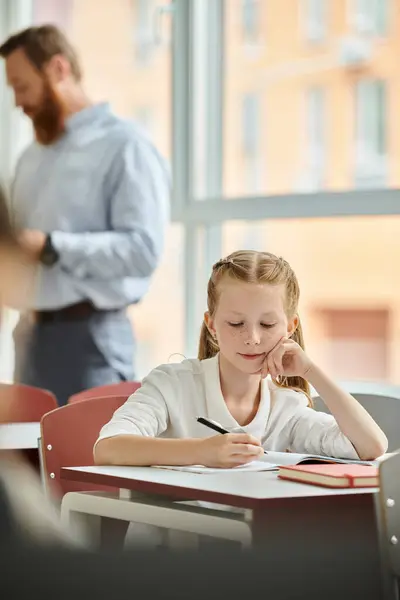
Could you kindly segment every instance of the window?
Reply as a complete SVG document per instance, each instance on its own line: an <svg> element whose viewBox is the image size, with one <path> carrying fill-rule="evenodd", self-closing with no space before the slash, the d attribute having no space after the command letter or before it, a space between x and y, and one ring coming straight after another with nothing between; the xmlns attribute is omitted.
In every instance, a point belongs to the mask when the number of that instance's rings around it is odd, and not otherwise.
<svg viewBox="0 0 400 600"><path fill-rule="evenodd" d="M155 126L154 112L151 107L147 106L143 106L137 108L134 115L135 120L151 140L154 136Z"/></svg>
<svg viewBox="0 0 400 600"><path fill-rule="evenodd" d="M259 0L241 0L242 4L242 22L244 41L251 44L258 41L260 31L259 27L260 23L260 4Z"/></svg>
<svg viewBox="0 0 400 600"><path fill-rule="evenodd" d="M343 380L386 381L388 374L388 354L389 314L387 310L380 310L356 309L326 309L316 313L316 320L320 319L319 325L323 334L320 345L321 353L329 371L337 378Z"/></svg>
<svg viewBox="0 0 400 600"><path fill-rule="evenodd" d="M306 90L305 139L300 148L300 154L304 156L304 163L298 188L299 191L315 191L323 187L326 162L326 153L325 148L326 144L325 133L327 121L325 111L325 91L321 88L317 87Z"/></svg>
<svg viewBox="0 0 400 600"><path fill-rule="evenodd" d="M388 0L363 1L351 0L173 0L102 0L100 12L93 0L73 1L68 30L82 57L87 91L94 100L108 99L119 114L141 121L163 154L173 158L173 219L164 258L147 296L132 311L138 338L138 367L141 375L157 363L172 360L175 352L195 357L211 267L218 258L240 247L270 250L287 258L298 274L302 291L300 308L309 354L323 361L322 366L348 378L368 376L363 364L376 359L376 367L369 369L371 377L400 385L400 291L396 285L400 228L400 148L397 135L398 43L395 27L388 27L395 3ZM7 162L21 141L19 113L11 112L2 98L1 148ZM1 0L2 14L15 17L4 25L4 31L25 27L31 17L30 0ZM166 5L173 11L173 44L158 44L156 12ZM349 32L353 41L352 60L340 61L342 42ZM386 35L384 44L371 43L370 36ZM368 345L360 343L362 327L368 332ZM347 6L350 29L345 32L344 11ZM370 52L359 61L359 47ZM14 6L27 7L23 18ZM368 319L381 325L369 330ZM342 355L355 359L340 362Z"/></svg>
<svg viewBox="0 0 400 600"><path fill-rule="evenodd" d="M244 164L244 187L247 193L256 193L259 188L259 148L260 136L262 135L261 126L259 98L256 94L247 94L243 97L242 104L242 120L241 141Z"/></svg>
<svg viewBox="0 0 400 600"><path fill-rule="evenodd" d="M354 25L357 32L361 34L366 34L378 36L383 36L387 34L388 30L388 23L389 17L388 13L389 9L389 0L349 0L353 1L354 19Z"/></svg>
<svg viewBox="0 0 400 600"><path fill-rule="evenodd" d="M154 33L155 29L154 25L155 5L156 7L155 0L134 0L134 24L135 30L134 34L135 48L135 54L138 64L144 65L152 58L155 48L155 44Z"/></svg>
<svg viewBox="0 0 400 600"><path fill-rule="evenodd" d="M326 39L327 33L327 4L330 0L304 0L305 34L306 39L311 42L320 42Z"/></svg>
<svg viewBox="0 0 400 600"><path fill-rule="evenodd" d="M357 83L356 90L356 125L355 182L358 187L384 187L387 177L387 141L386 120L387 116L386 97L386 83L381 80L362 80Z"/></svg>
<svg viewBox="0 0 400 600"><path fill-rule="evenodd" d="M257 250L270 251L287 259L297 275L301 291L299 313L302 323L307 351L320 366L338 380L372 380L400 384L400 368L398 359L400 340L397 326L400 322L400 287L395 285L397 266L400 256L398 241L400 234L400 216L378 217L356 217L313 219L274 219L250 222L227 220L222 227L222 256L242 247L243 239L257 239L258 245Z"/></svg>
<svg viewBox="0 0 400 600"><path fill-rule="evenodd" d="M73 0L59 0L55 3L54 0L35 0L33 7L33 22L36 24L51 23L55 24L64 29L68 29L70 22L73 6Z"/></svg>
<svg viewBox="0 0 400 600"><path fill-rule="evenodd" d="M163 259L152 280L150 289L141 302L130 309L135 333L138 342L136 354L137 372L139 379L148 374L149 370L160 364L169 363L173 354L184 354L184 309L182 256L184 240L182 233L182 227L178 224L172 224L169 229Z"/></svg>

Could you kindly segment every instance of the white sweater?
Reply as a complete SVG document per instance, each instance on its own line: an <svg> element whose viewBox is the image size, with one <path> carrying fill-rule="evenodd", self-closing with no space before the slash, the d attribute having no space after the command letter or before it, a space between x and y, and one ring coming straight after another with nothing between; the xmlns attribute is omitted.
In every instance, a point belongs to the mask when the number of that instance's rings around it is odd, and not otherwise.
<svg viewBox="0 0 400 600"><path fill-rule="evenodd" d="M222 395L219 376L218 356L205 360L189 359L179 363L162 365L156 368L143 380L141 388L128 398L125 404L115 412L111 420L102 428L98 440L124 434L169 438L205 438L215 434L205 426L197 423L196 418L202 416L217 420L224 428L231 429L240 427L229 411ZM307 406L308 400L304 394L292 390L279 388L268 378L263 381L259 409L252 422L241 429L261 440L263 446L266 450L316 454L347 458L358 459L357 454L352 444L339 428L333 416L315 411Z"/></svg>

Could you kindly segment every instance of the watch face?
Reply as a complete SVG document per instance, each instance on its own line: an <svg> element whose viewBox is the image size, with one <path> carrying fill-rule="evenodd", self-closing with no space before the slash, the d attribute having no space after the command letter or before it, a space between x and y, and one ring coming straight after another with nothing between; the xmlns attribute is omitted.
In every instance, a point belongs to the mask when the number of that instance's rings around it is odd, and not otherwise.
<svg viewBox="0 0 400 600"><path fill-rule="evenodd" d="M47 266L52 266L56 262L58 257L56 252L54 250L48 249L42 254L42 263L46 265Z"/></svg>
<svg viewBox="0 0 400 600"><path fill-rule="evenodd" d="M42 263L46 266L50 266L54 265L57 261L59 257L58 253L57 252L52 245L50 237L47 240L41 256L40 259Z"/></svg>

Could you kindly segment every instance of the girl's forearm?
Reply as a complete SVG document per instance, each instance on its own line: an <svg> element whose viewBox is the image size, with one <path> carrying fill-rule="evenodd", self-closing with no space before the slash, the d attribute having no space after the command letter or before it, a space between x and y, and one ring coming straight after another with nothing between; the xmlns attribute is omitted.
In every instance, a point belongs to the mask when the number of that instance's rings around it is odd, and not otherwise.
<svg viewBox="0 0 400 600"><path fill-rule="evenodd" d="M137 435L119 435L114 437L102 439L97 444L94 451L94 460L97 465L111 465L140 466L163 465L189 465L196 464L198 460L199 439L166 439L149 437L145 437Z"/></svg>

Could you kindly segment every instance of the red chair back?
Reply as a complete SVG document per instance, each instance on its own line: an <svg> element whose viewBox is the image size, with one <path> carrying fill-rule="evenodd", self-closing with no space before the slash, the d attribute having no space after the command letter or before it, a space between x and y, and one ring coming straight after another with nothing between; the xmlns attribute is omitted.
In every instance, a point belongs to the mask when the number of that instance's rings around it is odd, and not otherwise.
<svg viewBox="0 0 400 600"><path fill-rule="evenodd" d="M39 422L45 414L57 408L57 401L55 396L49 391L34 387L20 384L10 384L0 383L0 403L2 410L2 420L9 422Z"/></svg>
<svg viewBox="0 0 400 600"><path fill-rule="evenodd" d="M138 382L125 381L117 383L99 386L82 391L71 396L68 401L69 404L92 398L111 396L125 396L126 400L131 395L142 385Z"/></svg>
<svg viewBox="0 0 400 600"><path fill-rule="evenodd" d="M43 456L43 468L47 486L50 493L54 496L59 497L70 491L93 491L106 490L110 491L109 487L86 484L61 479L61 468L69 466L94 466L93 448L102 426L110 420L113 414L126 400L126 396L109 396L95 398L63 406L45 415L41 422L41 444Z"/></svg>

